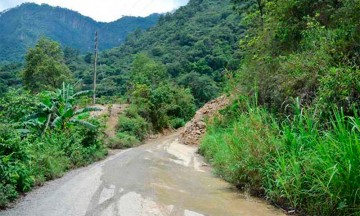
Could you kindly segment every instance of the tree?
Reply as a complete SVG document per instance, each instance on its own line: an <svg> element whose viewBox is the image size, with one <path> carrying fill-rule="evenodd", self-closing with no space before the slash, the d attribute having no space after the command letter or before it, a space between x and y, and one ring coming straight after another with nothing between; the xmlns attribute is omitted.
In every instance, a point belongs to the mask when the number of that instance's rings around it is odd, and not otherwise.
<svg viewBox="0 0 360 216"><path fill-rule="evenodd" d="M196 105L200 107L204 105L207 102L217 97L220 91L216 84L216 82L212 80L209 76L199 74L199 73L194 72L190 72L190 73L182 75L183 76L179 77L178 82L180 85L190 89L192 93L192 94L195 98Z"/></svg>
<svg viewBox="0 0 360 216"><path fill-rule="evenodd" d="M173 83L168 82L159 84L156 88L152 88L145 84L136 84L133 92L132 93L132 101L134 105L136 105L139 114L146 120L151 123L152 127L155 131L160 131L164 128L172 127L176 127L176 121L180 120L183 124L193 116L195 112L194 98L191 93L189 89L185 89L180 87Z"/></svg>
<svg viewBox="0 0 360 216"><path fill-rule="evenodd" d="M77 110L76 99L83 95L90 94L92 91L83 91L74 93L74 89L72 85L62 83L62 88L52 91L44 91L39 94L40 101L39 106L42 108L33 116L36 117L31 119L25 124L31 126L40 126L45 133L49 128L65 129L72 125L76 124L84 126L90 129L95 129L96 126L85 120L89 117L89 113L93 111L100 111L101 109L94 107L89 107L78 109Z"/></svg>
<svg viewBox="0 0 360 216"><path fill-rule="evenodd" d="M77 49L70 47L65 47L63 53L64 51L64 57L66 64L71 64L69 63L75 62L77 61L80 54L80 51Z"/></svg>
<svg viewBox="0 0 360 216"><path fill-rule="evenodd" d="M152 59L148 56L145 54L141 54L137 55L133 63L131 73L131 80L133 83L146 84L153 87L158 85L169 78L165 65Z"/></svg>
<svg viewBox="0 0 360 216"><path fill-rule="evenodd" d="M232 0L232 1L235 5L234 4L235 9L239 10L240 11L246 9L244 10L248 10L251 7L255 5L256 5L256 9L259 13L261 21L262 26L263 25L265 12L265 7L266 1L264 0Z"/></svg>
<svg viewBox="0 0 360 216"><path fill-rule="evenodd" d="M68 67L65 65L64 54L61 47L58 43L42 37L38 42L35 47L30 49L26 55L26 61L25 68L23 72L23 82L26 88L34 92L38 92L42 90L52 90L61 87L62 83L71 79L70 71Z"/></svg>

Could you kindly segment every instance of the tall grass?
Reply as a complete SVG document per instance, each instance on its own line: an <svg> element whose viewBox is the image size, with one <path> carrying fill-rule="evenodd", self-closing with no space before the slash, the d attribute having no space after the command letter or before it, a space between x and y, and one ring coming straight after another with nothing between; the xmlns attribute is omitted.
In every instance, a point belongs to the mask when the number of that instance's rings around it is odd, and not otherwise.
<svg viewBox="0 0 360 216"><path fill-rule="evenodd" d="M201 145L201 151L213 164L217 173L228 181L240 186L246 186L253 191L261 192L270 200L284 206L294 208L299 212L310 215L360 215L360 120L358 116L348 117L340 110L335 110L331 119L327 122L322 122L309 110L297 110L296 114L289 118L280 122L275 119L271 114L261 107L248 106L246 110L238 114L231 122L227 122L229 118L221 118L210 121L210 127ZM224 128L222 122L226 122L229 126Z"/></svg>

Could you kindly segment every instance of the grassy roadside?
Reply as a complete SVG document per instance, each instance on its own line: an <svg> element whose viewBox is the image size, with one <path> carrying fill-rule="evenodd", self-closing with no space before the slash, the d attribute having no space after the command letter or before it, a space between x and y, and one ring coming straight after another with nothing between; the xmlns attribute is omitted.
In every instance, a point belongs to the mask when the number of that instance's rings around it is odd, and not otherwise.
<svg viewBox="0 0 360 216"><path fill-rule="evenodd" d="M313 215L360 215L360 120L359 116L351 117L345 116L342 111L333 111L333 118L326 122L320 120L309 110L297 109L295 115L284 120L277 119L265 109L260 107L248 105L240 109L237 105L225 111L222 116L209 121L209 127L201 145L201 152L214 166L217 174L235 185L249 189L257 194L261 194L271 201L286 207L290 210L296 209L299 214ZM235 112L231 110L243 110L240 112Z"/></svg>

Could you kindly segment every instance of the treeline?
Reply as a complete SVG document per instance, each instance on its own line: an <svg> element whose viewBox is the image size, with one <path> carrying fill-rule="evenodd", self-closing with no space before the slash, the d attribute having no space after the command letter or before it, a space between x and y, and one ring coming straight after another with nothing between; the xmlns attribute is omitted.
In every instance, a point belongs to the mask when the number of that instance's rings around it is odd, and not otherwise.
<svg viewBox="0 0 360 216"><path fill-rule="evenodd" d="M222 117L210 120L210 128L201 145L201 151L214 165L218 174L241 188L247 188L253 193L264 196L271 201L286 208L291 212L307 215L360 215L360 162L359 158L360 150L360 120L359 116L360 76L360 0L330 1L315 1L277 0L243 1L233 0L234 8L240 13L247 28L246 36L240 40L241 49L245 52L239 70L231 74L227 83L231 90L231 95L235 95L235 102L222 113Z"/></svg>

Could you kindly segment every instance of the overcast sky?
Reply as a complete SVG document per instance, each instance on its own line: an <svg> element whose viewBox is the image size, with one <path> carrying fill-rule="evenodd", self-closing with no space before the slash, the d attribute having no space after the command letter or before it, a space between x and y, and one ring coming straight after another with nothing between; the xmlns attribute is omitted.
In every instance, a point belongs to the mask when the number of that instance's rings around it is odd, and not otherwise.
<svg viewBox="0 0 360 216"><path fill-rule="evenodd" d="M190 0L0 0L0 11L20 5L22 3L27 2L44 3L55 6L59 6L71 9L79 12L84 15L91 17L98 21L103 21L108 22L116 20L125 15L138 16L146 16L152 13L160 13L172 11L173 9L177 8L186 4Z"/></svg>

